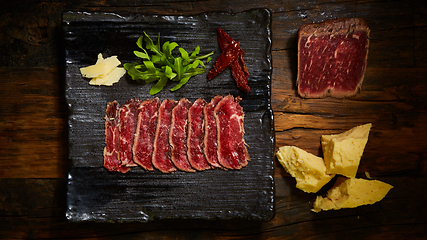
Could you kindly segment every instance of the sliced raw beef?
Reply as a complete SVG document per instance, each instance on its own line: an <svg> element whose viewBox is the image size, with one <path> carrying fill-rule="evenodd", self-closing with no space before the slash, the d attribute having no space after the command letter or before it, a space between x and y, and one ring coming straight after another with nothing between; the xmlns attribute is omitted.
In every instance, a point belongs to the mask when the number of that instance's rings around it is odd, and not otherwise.
<svg viewBox="0 0 427 240"><path fill-rule="evenodd" d="M157 169L164 173L170 173L179 170L190 172L200 171L212 168L233 169L240 169L246 165L250 159L244 139L244 113L240 104L241 98L229 95L225 97L216 96L208 103L204 100L198 99L193 103L183 98L178 103L174 100L166 99L161 102L158 98L150 99L142 102L138 99L131 99L122 106L116 101L107 103L105 122L105 132L104 167L113 172L116 171L124 173L130 170L130 167L139 165L145 169L151 171Z"/></svg>
<svg viewBox="0 0 427 240"><path fill-rule="evenodd" d="M328 96L339 98L347 97L355 95L360 89L362 84L367 63L370 30L366 21L359 18L354 18L346 19L342 19L328 20L323 22L304 25L299 29L298 46L298 72L297 76L298 92L303 98L320 98Z"/></svg>
<svg viewBox="0 0 427 240"><path fill-rule="evenodd" d="M114 171L125 173L131 169L125 166L122 166L119 156L119 122L118 112L120 107L117 101L112 102L108 102L107 104L105 120L105 146L103 154L104 156L104 167L113 172Z"/></svg>
<svg viewBox="0 0 427 240"><path fill-rule="evenodd" d="M188 114L189 126L187 145L188 145L188 158L192 167L200 171L212 168L206 159L203 151L204 129L204 116L203 111L206 101L201 99L197 99L191 107Z"/></svg>
<svg viewBox="0 0 427 240"><path fill-rule="evenodd" d="M214 114L217 123L218 141L218 161L223 167L231 169L240 169L248 164L249 154L246 147L244 139L244 129L243 125L244 121L244 115L243 110L239 103L242 99L238 97L235 99L230 94L218 102L217 106L215 107Z"/></svg>
<svg viewBox="0 0 427 240"><path fill-rule="evenodd" d="M172 117L172 110L177 104L177 102L173 100L165 99L160 106L159 111L159 117L156 132L154 144L154 150L152 158L152 162L154 167L158 169L164 173L169 173L173 172L177 170L172 162L170 155L169 133Z"/></svg>
<svg viewBox="0 0 427 240"><path fill-rule="evenodd" d="M159 98L144 100L140 105L138 109L138 119L136 131L134 140L133 149L133 158L134 162L142 167L147 170L153 171L152 158L154 146L154 142L156 130L158 119L158 109L160 105L160 101Z"/></svg>
<svg viewBox="0 0 427 240"><path fill-rule="evenodd" d="M205 129L204 127L203 151L205 155L206 159L212 167L219 168L223 167L218 163L217 142L217 132L216 121L214 115L214 109L217 104L223 97L217 95L213 98L212 98L210 102L206 104L203 111L204 113L204 123Z"/></svg>
<svg viewBox="0 0 427 240"><path fill-rule="evenodd" d="M183 171L190 172L196 171L191 167L187 155L187 147L188 123L188 113L189 109L192 105L192 103L186 99L182 98L178 103L176 107L173 108L172 113L172 118L169 136L169 140L171 148L171 159L176 168Z"/></svg>
<svg viewBox="0 0 427 240"><path fill-rule="evenodd" d="M119 129L120 133L120 158L122 165L130 167L137 166L133 161L132 148L135 133L137 124L137 110L140 104L140 100L135 98L129 100L121 107L119 111L120 127Z"/></svg>

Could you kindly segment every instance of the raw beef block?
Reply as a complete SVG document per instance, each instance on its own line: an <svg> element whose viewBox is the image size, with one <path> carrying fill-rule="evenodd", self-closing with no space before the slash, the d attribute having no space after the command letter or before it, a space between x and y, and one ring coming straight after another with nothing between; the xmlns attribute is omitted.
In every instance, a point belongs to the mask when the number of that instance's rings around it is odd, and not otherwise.
<svg viewBox="0 0 427 240"><path fill-rule="evenodd" d="M321 98L329 96L337 98L341 98L353 96L360 90L362 84L367 63L370 30L366 21L359 18L340 18L342 19L329 20L319 23L308 24L303 26L299 29L298 44L298 73L297 78L298 92L302 98Z"/></svg>

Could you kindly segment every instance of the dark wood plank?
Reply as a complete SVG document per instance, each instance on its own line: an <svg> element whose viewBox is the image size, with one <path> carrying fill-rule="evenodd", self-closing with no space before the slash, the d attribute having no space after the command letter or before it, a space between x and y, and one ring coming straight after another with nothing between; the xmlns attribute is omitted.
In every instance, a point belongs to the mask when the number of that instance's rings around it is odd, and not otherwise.
<svg viewBox="0 0 427 240"><path fill-rule="evenodd" d="M88 239L99 237L106 239L114 239L119 233L126 237L176 239L188 239L188 237L214 239L220 238L243 239L316 239L330 236L336 238L348 238L348 232L356 234L349 239L357 239L364 235L385 238L390 236L387 232L393 232L400 236L404 232L413 237L420 236L424 233L427 223L424 218L427 211L425 204L427 197L425 191L420 191L427 183L425 178L397 177L384 177L379 179L395 186L383 201L372 205L351 209L315 213L310 211L312 203L317 194L307 194L291 186L296 183L293 179L285 175L280 174L274 178L277 186L276 203L276 215L274 219L264 223L223 221L200 221L170 220L145 224L135 223L112 224L108 223L93 223L71 224L66 222L65 215L65 179L0 179L0 198L4 201L0 202L0 212L1 218L0 235L9 238L63 238L76 239L83 236Z"/></svg>
<svg viewBox="0 0 427 240"><path fill-rule="evenodd" d="M29 69L7 69L0 69L0 77L2 81L2 87L8 91L0 91L0 142L7 143L0 146L0 178L52 178L65 177L67 170L67 148L66 107L57 69L36 69L29 71Z"/></svg>

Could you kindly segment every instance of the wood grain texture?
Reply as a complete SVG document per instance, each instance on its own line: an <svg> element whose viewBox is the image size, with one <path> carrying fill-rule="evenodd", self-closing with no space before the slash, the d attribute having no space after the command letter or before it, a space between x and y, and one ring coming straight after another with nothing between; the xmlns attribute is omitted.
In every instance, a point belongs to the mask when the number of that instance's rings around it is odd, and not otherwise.
<svg viewBox="0 0 427 240"><path fill-rule="evenodd" d="M316 194L306 194L291 186L295 183L293 179L279 175L276 179L277 188L282 190L276 194L276 205L277 209L275 218L268 222L263 222L184 220L177 221L167 220L145 223L125 223L121 224L101 223L93 223L79 224L67 223L64 218L64 208L65 192L62 187L67 183L62 179L0 179L0 197L5 200L1 209L2 223L0 227L0 234L9 238L27 239L38 238L59 239L65 236L69 239L77 239L83 237L91 239L115 239L119 236L127 238L174 239L321 239L329 237L340 239L358 239L366 237L392 239L397 239L407 235L416 239L425 235L425 223L424 217L427 212L423 204L426 197L426 192L418 190L427 183L424 179L407 177L403 178L386 177L378 179L393 184L396 190L390 192L383 201L378 204L352 209L326 212L319 214L311 212L311 203L315 198ZM349 237L349 232L355 235ZM396 238L390 236L394 233Z"/></svg>
<svg viewBox="0 0 427 240"><path fill-rule="evenodd" d="M84 1L35 1L23 0L16 2L3 0L0 7L0 122L0 237L7 239L253 239L423 239L427 234L426 208L427 198L425 188L427 184L427 86L425 79L427 71L427 4L421 0L408 1L402 0L357 0L246 1L242 0L222 1L185 1L179 0L151 1ZM146 14L193 14L210 11L238 12L262 6L272 11L272 107L275 113L276 147L283 145L296 145L321 157L320 136L344 131L358 124L373 122L373 128L357 176L366 178L365 171L373 178L388 182L394 186L385 199L377 204L351 209L314 213L309 210L317 194L307 194L295 188L295 182L276 160L274 173L276 216L268 222L188 221L162 221L145 224L133 223L118 224L98 223L72 224L65 222L66 177L68 169L67 148L67 108L64 97L64 59L61 29L61 13L67 10L87 11L140 12ZM339 100L330 98L319 100L302 100L295 92L297 31L302 24L320 21L340 17L362 17L371 25L371 41L366 76L360 93L351 99ZM318 194L325 194L329 184Z"/></svg>
<svg viewBox="0 0 427 240"><path fill-rule="evenodd" d="M66 120L67 112L61 84L58 69L42 69L0 68L0 77L3 90L0 93L0 142L5 143L0 145L0 178L62 178L66 176L68 163L66 146L67 142Z"/></svg>

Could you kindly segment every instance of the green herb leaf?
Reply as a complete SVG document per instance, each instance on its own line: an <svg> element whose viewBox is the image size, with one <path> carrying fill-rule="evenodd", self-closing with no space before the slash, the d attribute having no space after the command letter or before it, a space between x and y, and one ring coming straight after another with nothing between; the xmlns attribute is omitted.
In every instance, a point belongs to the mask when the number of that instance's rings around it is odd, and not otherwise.
<svg viewBox="0 0 427 240"><path fill-rule="evenodd" d="M175 42L169 43L169 41L167 42L165 42L163 46L162 50L164 54L167 58L174 57L172 56L172 52L177 46L178 48L178 44Z"/></svg>
<svg viewBox="0 0 427 240"><path fill-rule="evenodd" d="M171 91L175 91L179 89L186 83L187 83L191 76L187 76L189 77L181 78L181 79L179 83L171 89Z"/></svg>
<svg viewBox="0 0 427 240"><path fill-rule="evenodd" d="M145 50L143 46L143 44L144 36L140 36L142 37L139 37L136 43L138 47L144 50Z"/></svg>
<svg viewBox="0 0 427 240"><path fill-rule="evenodd" d="M190 62L190 58L188 52L184 50L186 49L181 48L179 48L179 50L181 54L182 59L183 59L188 63Z"/></svg>
<svg viewBox="0 0 427 240"><path fill-rule="evenodd" d="M132 80L136 80L141 79L142 76L141 75L138 70L136 70L135 66L139 64L137 63L126 63L123 65L125 69L132 78Z"/></svg>
<svg viewBox="0 0 427 240"><path fill-rule="evenodd" d="M184 67L182 65L182 58L180 57L173 59L175 60L174 62L173 69L176 74L175 78L171 80L176 81L180 81L180 80L182 77L182 75L184 71Z"/></svg>
<svg viewBox="0 0 427 240"><path fill-rule="evenodd" d="M150 58L148 54L145 50L146 49L142 49L144 50L144 54L143 52L135 51L134 50L134 54L138 57L142 58L143 59L150 60Z"/></svg>
<svg viewBox="0 0 427 240"><path fill-rule="evenodd" d="M177 74L173 72L172 68L169 66L165 66L165 76L170 79L174 79L172 78L176 77Z"/></svg>
<svg viewBox="0 0 427 240"><path fill-rule="evenodd" d="M180 53L180 57L174 57L173 52L179 45L175 42L165 42L162 46L160 43L160 34L159 32L156 45L149 36L144 32L143 36L139 37L136 43L139 48L144 51L134 51L135 56L142 59L142 64L138 63L125 63L124 67L133 80L144 80L146 83L158 81L150 90L150 94L153 95L161 91L167 83L168 79L179 83L170 90L175 91L179 89L188 82L191 77L206 72L205 63L201 60L206 60L207 63L211 60L210 56L214 53L213 51L205 55L199 56L200 50L198 45L195 50L189 53L184 48L178 48ZM147 51L148 50L154 53L150 56ZM143 45L145 41L145 49Z"/></svg>
<svg viewBox="0 0 427 240"><path fill-rule="evenodd" d="M144 39L146 43L146 48L150 50L155 53L156 53L156 55L162 56L163 54L161 50L160 43L160 32L158 35L158 39L157 44L154 44L150 37L144 32L145 37L144 38Z"/></svg>
<svg viewBox="0 0 427 240"><path fill-rule="evenodd" d="M150 90L149 94L151 95L155 95L156 94L162 90L166 84L168 79L167 77L162 77Z"/></svg>

